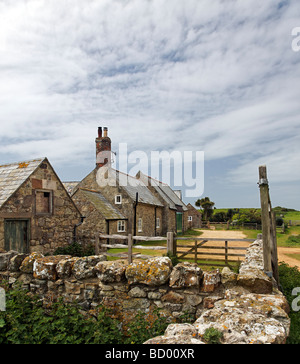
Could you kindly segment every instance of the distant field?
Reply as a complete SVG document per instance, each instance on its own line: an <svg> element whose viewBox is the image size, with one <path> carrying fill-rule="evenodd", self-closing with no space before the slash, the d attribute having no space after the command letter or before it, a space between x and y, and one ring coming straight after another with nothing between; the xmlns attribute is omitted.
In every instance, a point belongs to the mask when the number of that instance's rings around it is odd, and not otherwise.
<svg viewBox="0 0 300 364"><path fill-rule="evenodd" d="M287 209L276 207L272 209L276 212L276 216L279 217L282 215L285 222L287 223L291 220L292 221L300 221L300 211L284 211ZM214 209L214 214L221 212L227 213L228 209L230 209L230 208L227 208L223 209ZM253 210L256 208L240 208L239 210L241 214L244 212L250 212L248 211ZM237 208L231 208L232 210L237 210ZM259 211L260 211L260 208L255 209Z"/></svg>

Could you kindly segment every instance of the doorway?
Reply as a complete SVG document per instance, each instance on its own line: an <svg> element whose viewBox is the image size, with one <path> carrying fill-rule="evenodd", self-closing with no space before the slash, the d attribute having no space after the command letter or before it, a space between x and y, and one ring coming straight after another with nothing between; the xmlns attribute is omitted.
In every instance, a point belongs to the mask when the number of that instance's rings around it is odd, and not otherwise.
<svg viewBox="0 0 300 364"><path fill-rule="evenodd" d="M29 253L29 220L5 220L5 250L8 251L12 250L16 251L20 253Z"/></svg>

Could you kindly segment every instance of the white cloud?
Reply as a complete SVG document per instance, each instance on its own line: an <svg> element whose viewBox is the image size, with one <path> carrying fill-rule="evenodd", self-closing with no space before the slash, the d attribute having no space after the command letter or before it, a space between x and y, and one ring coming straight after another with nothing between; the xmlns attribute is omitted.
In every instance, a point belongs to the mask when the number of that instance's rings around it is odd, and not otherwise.
<svg viewBox="0 0 300 364"><path fill-rule="evenodd" d="M294 136L299 134L299 96L300 61L299 54L291 51L291 30L299 24L300 11L297 0L277 2L273 0L233 1L186 0L182 1L164 0L90 0L84 2L80 0L49 1L43 0L3 0L0 4L0 144L0 157L20 159L35 156L46 155L60 165L72 159L75 152L79 164L94 159L93 142L98 125L108 125L114 142L128 142L131 149L204 150L207 161L236 157L240 162L228 177L243 183L245 174L264 159L286 171L292 182L299 179L294 167L298 161L296 153L286 164L284 156L290 155L298 140Z"/></svg>

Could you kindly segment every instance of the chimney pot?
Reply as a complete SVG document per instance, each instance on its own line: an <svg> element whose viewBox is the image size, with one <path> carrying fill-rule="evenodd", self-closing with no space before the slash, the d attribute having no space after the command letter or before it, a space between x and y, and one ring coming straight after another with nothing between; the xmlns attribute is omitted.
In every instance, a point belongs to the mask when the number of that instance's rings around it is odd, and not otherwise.
<svg viewBox="0 0 300 364"><path fill-rule="evenodd" d="M98 127L98 138L102 138L102 127Z"/></svg>
<svg viewBox="0 0 300 364"><path fill-rule="evenodd" d="M108 135L108 128L106 127L104 127L104 137L107 137Z"/></svg>

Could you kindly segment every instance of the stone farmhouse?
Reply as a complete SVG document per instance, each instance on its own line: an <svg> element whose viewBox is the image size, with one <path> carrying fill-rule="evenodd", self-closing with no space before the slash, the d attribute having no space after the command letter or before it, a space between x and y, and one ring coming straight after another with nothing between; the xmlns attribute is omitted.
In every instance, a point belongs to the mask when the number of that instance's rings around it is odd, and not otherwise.
<svg viewBox="0 0 300 364"><path fill-rule="evenodd" d="M4 165L0 165L0 250L4 250L8 251L13 250L23 253L29 253L36 252L44 254L53 252L59 247L71 243L74 237L75 226L81 221L81 214L73 201L70 197L63 185L47 158L43 158L24 162Z"/></svg>
<svg viewBox="0 0 300 364"><path fill-rule="evenodd" d="M188 210L188 227L191 228L201 228L202 224L202 214L193 206L189 203L187 206Z"/></svg>
<svg viewBox="0 0 300 364"><path fill-rule="evenodd" d="M96 139L96 168L90 173L80 182L65 182L65 185L82 214L87 215L83 223L78 230L86 237L87 231L91 231L93 236L98 232L122 234L128 235L130 233L135 236L159 236L164 235L169 231L177 232L186 230L188 228L187 219L187 208L178 196L168 185L152 179L146 176L140 172L134 177L111 168L111 140L108 136L108 129L104 127L104 132L102 135L102 128L98 128L98 136ZM88 194L94 198L97 195L100 200L105 201L106 210L110 212L106 215L101 213L99 204L98 209L99 215L96 220L94 214L87 214L87 208L86 200ZM90 200L89 204L93 210L94 201ZM148 183L152 180L152 185ZM98 157L102 154L102 158Z"/></svg>
<svg viewBox="0 0 300 364"><path fill-rule="evenodd" d="M150 190L163 204L164 208L163 212L162 231L163 236L168 232L177 232L175 233L186 231L188 228L188 215L187 213L188 209L176 192L172 190L170 186L166 184L151 177L147 176L140 171L136 176L136 178L144 182L145 186L146 184Z"/></svg>

